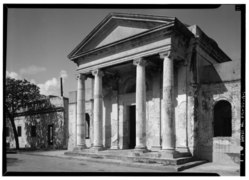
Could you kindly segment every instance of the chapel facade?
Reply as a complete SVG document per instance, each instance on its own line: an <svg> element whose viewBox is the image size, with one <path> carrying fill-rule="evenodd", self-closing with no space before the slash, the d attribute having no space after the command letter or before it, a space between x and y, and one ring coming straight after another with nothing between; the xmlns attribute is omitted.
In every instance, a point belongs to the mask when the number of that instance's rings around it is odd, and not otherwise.
<svg viewBox="0 0 249 180"><path fill-rule="evenodd" d="M189 26L181 22L176 18L146 15L111 13L68 55L69 59L77 64L77 92L71 92L69 100L69 135L68 150L79 150L89 148L97 150L110 149L132 149L139 151L159 151L164 152L165 156L171 158L180 153L187 153L197 157L211 161L219 161L237 163L240 153L240 64L234 62L222 51L214 40L210 38L196 25Z"/></svg>

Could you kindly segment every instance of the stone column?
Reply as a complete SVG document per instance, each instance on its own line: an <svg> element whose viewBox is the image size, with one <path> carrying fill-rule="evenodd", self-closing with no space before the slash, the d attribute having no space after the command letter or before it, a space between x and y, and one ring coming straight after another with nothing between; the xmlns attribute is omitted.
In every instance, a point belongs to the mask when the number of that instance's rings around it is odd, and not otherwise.
<svg viewBox="0 0 249 180"><path fill-rule="evenodd" d="M162 149L165 153L163 154L168 157L173 157L173 156L175 152L175 147L174 126L174 109L173 105L174 87L174 65L173 60L170 56L170 53L161 53L159 58L163 59L163 85L162 106L162 118L161 122L162 128Z"/></svg>
<svg viewBox="0 0 249 180"><path fill-rule="evenodd" d="M93 119L94 117L93 123L94 131L93 148L97 150L99 150L103 148L103 139L102 134L103 125L102 123L103 119L102 110L103 106L102 87L102 80L103 72L99 70L94 70L96 71L92 71L92 73L94 76L94 112Z"/></svg>
<svg viewBox="0 0 249 180"><path fill-rule="evenodd" d="M78 150L86 148L85 141L85 82L86 76L82 74L79 74L77 78L77 108L76 129L76 135L77 133L76 142L76 149L78 149Z"/></svg>
<svg viewBox="0 0 249 180"><path fill-rule="evenodd" d="M141 58L140 58L133 61L133 64L136 65L136 145L135 149L140 150L144 150L148 149L146 147L146 90L145 71L145 61Z"/></svg>

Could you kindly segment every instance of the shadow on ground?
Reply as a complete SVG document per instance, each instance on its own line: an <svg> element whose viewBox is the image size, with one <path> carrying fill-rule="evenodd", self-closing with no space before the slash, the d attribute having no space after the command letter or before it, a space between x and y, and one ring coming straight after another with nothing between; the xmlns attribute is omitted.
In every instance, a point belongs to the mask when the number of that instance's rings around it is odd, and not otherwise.
<svg viewBox="0 0 249 180"><path fill-rule="evenodd" d="M17 163L21 163L23 161L18 159L19 158L7 158L7 166L13 166L17 164Z"/></svg>

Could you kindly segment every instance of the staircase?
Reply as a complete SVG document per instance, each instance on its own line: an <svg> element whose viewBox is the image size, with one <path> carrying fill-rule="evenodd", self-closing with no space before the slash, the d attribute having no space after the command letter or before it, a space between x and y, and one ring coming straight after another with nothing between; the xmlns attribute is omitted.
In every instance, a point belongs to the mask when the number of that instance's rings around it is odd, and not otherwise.
<svg viewBox="0 0 249 180"><path fill-rule="evenodd" d="M86 149L82 151L71 151L65 152L65 155L71 156L75 156L84 157L85 160L107 163L115 163L130 166L137 167L141 167L151 169L156 169L164 171L172 172L176 172L184 170L207 162L207 161L202 160L198 160L188 154L182 154L175 158L169 159L171 158L162 158L160 152L152 151L147 152L143 153L134 154L134 151L130 149L128 150L106 150L95 152L90 149Z"/></svg>

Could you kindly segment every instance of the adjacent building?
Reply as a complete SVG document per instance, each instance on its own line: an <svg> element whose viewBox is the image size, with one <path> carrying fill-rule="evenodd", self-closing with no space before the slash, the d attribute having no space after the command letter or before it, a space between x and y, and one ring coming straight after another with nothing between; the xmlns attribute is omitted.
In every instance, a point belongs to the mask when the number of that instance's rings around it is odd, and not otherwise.
<svg viewBox="0 0 249 180"><path fill-rule="evenodd" d="M60 96L45 96L41 99L36 101L31 102L26 108L24 108L18 112L15 119L15 123L18 134L20 148L31 149L66 149L68 141L68 98ZM7 119L6 136L6 143L8 148L15 148L16 144L15 143L14 134L11 125Z"/></svg>

